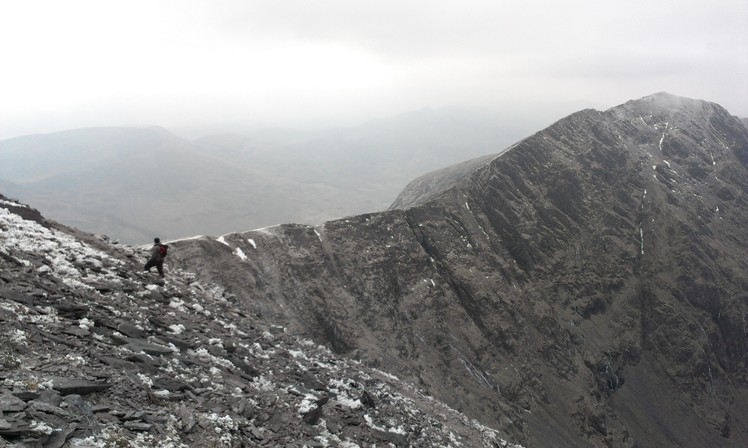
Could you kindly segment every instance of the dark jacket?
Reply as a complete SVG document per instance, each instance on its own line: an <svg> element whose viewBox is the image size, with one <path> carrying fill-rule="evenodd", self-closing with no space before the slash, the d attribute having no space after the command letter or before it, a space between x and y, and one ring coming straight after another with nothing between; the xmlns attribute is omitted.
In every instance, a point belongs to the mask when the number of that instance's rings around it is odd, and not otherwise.
<svg viewBox="0 0 748 448"><path fill-rule="evenodd" d="M161 244L154 244L150 251L151 255L151 260L154 261L161 261L164 259L161 255Z"/></svg>

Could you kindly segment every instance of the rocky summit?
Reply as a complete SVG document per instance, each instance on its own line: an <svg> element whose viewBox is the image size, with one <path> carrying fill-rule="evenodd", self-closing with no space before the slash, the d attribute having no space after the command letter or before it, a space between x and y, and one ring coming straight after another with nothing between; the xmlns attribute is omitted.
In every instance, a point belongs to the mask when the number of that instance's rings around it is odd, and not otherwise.
<svg viewBox="0 0 748 448"><path fill-rule="evenodd" d="M198 279L196 275L169 265L166 279L141 271L148 250L113 243L106 237L89 235L47 220L30 207L0 195L0 447L86 448L133 447L344 447L407 446L520 447L505 441L500 433L432 398L419 387L386 372L338 355L315 342L292 335L285 328L249 313L239 297L218 284Z"/></svg>
<svg viewBox="0 0 748 448"><path fill-rule="evenodd" d="M717 104L660 93L602 111L584 110L567 117L502 152L425 175L411 182L388 211L336 220L317 226L287 224L214 238L205 236L173 243L167 270L193 272L196 283L221 285L235 314L282 326L368 368L385 371L520 444L533 447L748 446L748 198L748 127ZM91 330L113 327L117 322L95 325ZM152 324L142 320L140 326L156 331ZM148 295L141 288L129 294Z"/></svg>

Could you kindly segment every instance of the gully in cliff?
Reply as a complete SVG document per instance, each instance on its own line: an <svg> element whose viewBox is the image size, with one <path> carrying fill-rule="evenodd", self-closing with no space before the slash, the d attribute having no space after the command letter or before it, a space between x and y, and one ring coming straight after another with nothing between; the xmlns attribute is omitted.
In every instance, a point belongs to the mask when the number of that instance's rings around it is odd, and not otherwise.
<svg viewBox="0 0 748 448"><path fill-rule="evenodd" d="M162 244L161 245L160 240L158 237L154 239L154 244L150 251L151 257L145 265L143 270L150 272L150 269L155 266L157 269L161 277L164 277L164 273L163 268L164 259L167 255L168 245Z"/></svg>

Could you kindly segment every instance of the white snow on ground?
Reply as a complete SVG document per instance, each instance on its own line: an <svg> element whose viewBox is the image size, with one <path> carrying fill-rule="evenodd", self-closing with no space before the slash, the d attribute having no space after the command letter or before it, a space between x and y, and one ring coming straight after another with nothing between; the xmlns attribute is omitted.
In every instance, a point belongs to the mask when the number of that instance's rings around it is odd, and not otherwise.
<svg viewBox="0 0 748 448"><path fill-rule="evenodd" d="M217 241L227 246L229 246L229 244L225 239L225 235L218 237L217 240Z"/></svg>
<svg viewBox="0 0 748 448"><path fill-rule="evenodd" d="M17 207L28 208L26 205L0 199L0 204L4 205L13 206Z"/></svg>
<svg viewBox="0 0 748 448"><path fill-rule="evenodd" d="M641 254L644 255L644 245L643 230L641 226L641 224L639 229L640 233L640 238Z"/></svg>
<svg viewBox="0 0 748 448"><path fill-rule="evenodd" d="M274 226L270 226L257 229L253 231L272 236L278 236L272 230L279 227L279 225L272 225Z"/></svg>
<svg viewBox="0 0 748 448"><path fill-rule="evenodd" d="M669 126L669 124L667 121L665 124L665 129L659 142L659 150L662 151L662 145L667 131Z"/></svg>
<svg viewBox="0 0 748 448"><path fill-rule="evenodd" d="M246 255L242 250L242 249L237 247L234 253L237 256L243 261L247 261L248 257Z"/></svg>
<svg viewBox="0 0 748 448"><path fill-rule="evenodd" d="M251 239L247 239L248 243L252 245L254 249L257 249L257 245L254 240L250 238Z"/></svg>
<svg viewBox="0 0 748 448"><path fill-rule="evenodd" d="M81 329L88 330L93 327L95 326L95 325L94 321L90 320L89 319L84 317L85 318L80 319L79 322L79 326Z"/></svg>
<svg viewBox="0 0 748 448"><path fill-rule="evenodd" d="M173 325L169 325L169 328L171 333L176 335L181 334L186 330L185 326L181 324L175 324Z"/></svg>
<svg viewBox="0 0 748 448"><path fill-rule="evenodd" d="M107 254L92 248L75 239L71 236L53 229L48 229L33 221L26 220L4 208L0 208L0 250L9 255L17 253L31 253L43 255L49 268L54 275L64 279L64 283L72 287L91 289L89 285L84 284L80 280L88 270L87 266L101 270L101 276L107 280L117 284L121 283L118 276L110 269L104 268L101 260L105 260L109 266L119 266L125 262L111 257ZM23 260L27 266L31 264L27 260Z"/></svg>
<svg viewBox="0 0 748 448"><path fill-rule="evenodd" d="M110 283L121 283L116 272L124 262L92 248L66 234L45 228L35 222L23 219L0 206L0 251L24 262L24 253L43 256L49 274L77 281L84 287L89 287L80 281L105 280ZM359 409L363 406L361 399L362 385L373 377L361 372L350 373L354 364L331 357L330 351L309 342L302 344L311 351L296 350L293 345L287 351L303 370L314 368L335 369L338 373L326 383L334 395L333 402L342 406ZM374 375L384 381L372 383L370 390L374 397L385 396L408 409L418 409L413 399L393 392L388 382L409 390L409 395L417 396L421 402L428 400L416 388L401 381L392 375L375 371ZM186 447L176 437L178 419L170 418L166 424L166 434L139 434L127 440L128 447ZM236 446L237 421L222 413L201 414L196 416L201 423L213 428L220 439L218 446ZM103 448L125 440L116 428L103 427L99 434L85 438L72 437L67 443L71 447ZM211 367L210 372L218 375L224 370L233 371L238 368L228 359L212 355L204 346L194 350L186 350L185 355ZM397 434L409 432L402 419L388 418L373 413L367 415L367 424ZM212 313L198 304L188 304L194 299L171 297L168 312L203 312L208 316ZM275 391L281 388L271 370L247 385L256 391ZM251 347L240 343L244 348L250 348L250 356L267 359L277 355L273 344L254 342ZM176 379L187 382L198 381L185 377L189 372L175 359L163 367L167 371L173 371ZM494 441L491 446L519 446L506 444L492 429L480 427L484 440ZM53 385L51 381L30 377L17 387L26 387L32 382L38 390L52 389ZM57 319L55 310L50 307L36 307L42 313L38 316L24 316L27 320ZM311 408L312 401L320 397L305 394L293 403L300 412ZM348 440L323 431L322 436L334 442L330 446L360 446ZM18 345L28 344L27 334L20 329L10 335L11 343ZM149 388L153 386L153 377L138 372L135 381ZM65 357L67 365L83 365L88 361L78 354ZM47 434L58 429L40 423L34 423L32 430ZM203 374L199 381L211 381L210 389L226 391L224 386ZM429 402L438 408L439 416L456 412L428 398ZM178 334L186 332L184 324L169 325L170 334ZM430 419L435 423L428 427L431 432L445 434L450 428L436 429L436 419ZM85 317L76 322L82 327L91 327L94 323ZM170 394L167 390L155 390L153 394L167 400ZM20 308L24 305L0 301L0 307ZM459 442L455 437L450 442L433 446L458 446ZM220 338L209 339L209 344L222 345ZM268 331L265 335L266 340L276 339ZM149 293L152 288L149 284L142 292ZM6 385L15 380L9 378L2 381ZM119 355L129 354L123 347ZM104 336L92 335L98 341ZM451 417L456 426L460 421ZM114 336L123 337L117 331ZM172 345L174 352L180 351Z"/></svg>
<svg viewBox="0 0 748 448"><path fill-rule="evenodd" d="M183 241L186 241L198 239L205 237L205 235L195 235L195 236L177 239L166 241L167 244L170 244Z"/></svg>

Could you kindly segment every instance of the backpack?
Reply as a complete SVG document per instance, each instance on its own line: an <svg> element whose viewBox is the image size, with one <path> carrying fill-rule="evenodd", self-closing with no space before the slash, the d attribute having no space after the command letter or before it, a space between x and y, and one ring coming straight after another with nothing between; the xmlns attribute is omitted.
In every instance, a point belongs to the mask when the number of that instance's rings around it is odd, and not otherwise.
<svg viewBox="0 0 748 448"><path fill-rule="evenodd" d="M168 245L160 245L160 248L159 253L161 257L161 258L165 258L167 254Z"/></svg>

